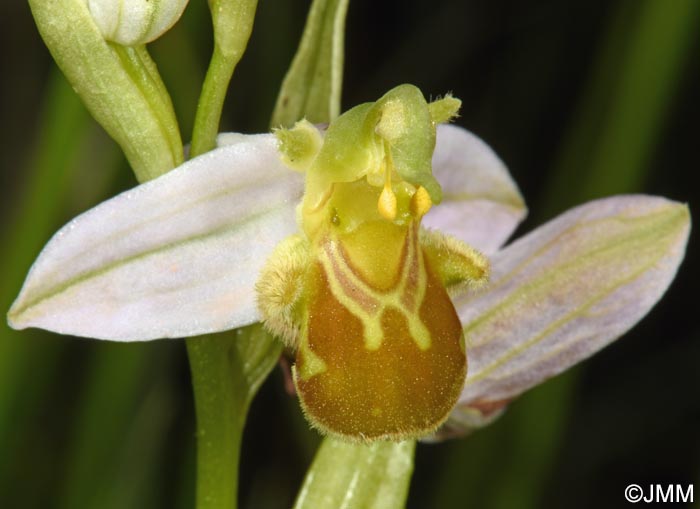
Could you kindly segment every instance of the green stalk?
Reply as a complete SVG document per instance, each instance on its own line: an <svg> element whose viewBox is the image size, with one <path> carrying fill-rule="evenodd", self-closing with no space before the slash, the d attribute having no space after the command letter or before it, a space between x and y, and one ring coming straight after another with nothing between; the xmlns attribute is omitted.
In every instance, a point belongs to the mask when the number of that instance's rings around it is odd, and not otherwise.
<svg viewBox="0 0 700 509"><path fill-rule="evenodd" d="M257 6L257 0L209 0L214 30L214 47L212 57L202 89L196 114L191 146L191 158L215 148L219 124L227 89L235 68L243 55L252 31L254 18Z"/></svg>
<svg viewBox="0 0 700 509"><path fill-rule="evenodd" d="M259 387L276 363L283 345L265 331L259 323L234 332L189 339L187 343L194 391L197 422L197 478L196 509L227 509L237 507L238 465L242 434L249 406Z"/></svg>
<svg viewBox="0 0 700 509"><path fill-rule="evenodd" d="M195 403L197 439L196 490L196 509L228 509L237 507L239 458L242 435L250 402L279 357L282 346L258 324L238 331L186 339ZM197 108L189 157L194 157L215 148L221 114L230 79L245 50L252 30L258 0L210 0L210 6L214 31L214 49Z"/></svg>

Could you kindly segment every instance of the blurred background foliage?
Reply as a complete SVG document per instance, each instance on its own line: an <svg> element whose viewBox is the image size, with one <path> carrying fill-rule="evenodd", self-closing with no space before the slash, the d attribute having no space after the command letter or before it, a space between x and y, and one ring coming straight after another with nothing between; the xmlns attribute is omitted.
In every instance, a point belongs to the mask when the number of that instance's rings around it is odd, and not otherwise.
<svg viewBox="0 0 700 509"><path fill-rule="evenodd" d="M352 0L348 20L344 107L375 99L400 82L414 83L432 98L450 91L465 102L458 123L483 137L507 163L527 199L532 214L519 231L524 232L576 203L615 193L648 192L690 203L692 213L700 202L697 173L700 72L700 0L602 0L482 1ZM623 490L628 483L695 483L696 500L700 494L700 326L698 322L698 241L694 233L679 278L649 316L622 339L582 365L526 394L496 423L466 439L419 447L409 502L410 508L604 508L624 505ZM194 497L194 414L184 342L172 340L130 346L69 338L33 330L18 333L0 324L0 506L10 508L192 508ZM2 43L0 187L0 308L7 310L30 265L51 234L71 217L136 182L117 148L88 115L54 65L34 26L25 1L6 0L0 4L0 39ZM272 374L254 403L244 440L240 500L243 508L285 508L291 504L320 438L306 426L296 402L285 393L280 371ZM310 1L261 1L250 46L233 79L223 121L223 130L265 131L282 78L295 50ZM194 0L177 27L150 47L172 95L185 139L189 139L197 98L211 49L207 3Z"/></svg>

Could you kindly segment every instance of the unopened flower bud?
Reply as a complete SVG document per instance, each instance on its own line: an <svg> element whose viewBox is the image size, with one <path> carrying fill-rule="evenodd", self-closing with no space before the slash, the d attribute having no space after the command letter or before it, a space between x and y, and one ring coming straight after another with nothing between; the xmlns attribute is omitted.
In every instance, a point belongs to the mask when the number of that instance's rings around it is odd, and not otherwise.
<svg viewBox="0 0 700 509"><path fill-rule="evenodd" d="M95 22L101 31L106 40L129 46L144 44L154 40L159 37L174 25L180 17L189 0L85 0Z"/></svg>

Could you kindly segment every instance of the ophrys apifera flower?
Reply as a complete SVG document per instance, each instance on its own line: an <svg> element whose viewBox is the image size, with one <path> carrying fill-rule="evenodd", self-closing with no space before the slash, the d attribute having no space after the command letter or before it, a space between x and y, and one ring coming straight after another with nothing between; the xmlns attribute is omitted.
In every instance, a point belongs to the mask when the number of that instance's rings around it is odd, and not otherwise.
<svg viewBox="0 0 700 509"><path fill-rule="evenodd" d="M15 328L36 326L68 334L124 341L188 336L243 326L261 319L296 352L295 378L302 405L313 425L332 434L360 440L416 438L432 432L447 418L458 399L472 411L496 408L534 384L567 368L625 332L648 311L669 285L682 258L690 221L685 206L649 196L611 198L577 208L496 254L524 214L523 200L501 162L484 143L456 126L435 126L455 116L459 102L449 97L429 104L415 87L401 85L377 101L353 108L322 130L303 122L273 135L222 135L219 148L152 182L116 197L79 217L58 232L37 260L9 316ZM477 249L491 257L492 282L486 283L490 263Z"/></svg>

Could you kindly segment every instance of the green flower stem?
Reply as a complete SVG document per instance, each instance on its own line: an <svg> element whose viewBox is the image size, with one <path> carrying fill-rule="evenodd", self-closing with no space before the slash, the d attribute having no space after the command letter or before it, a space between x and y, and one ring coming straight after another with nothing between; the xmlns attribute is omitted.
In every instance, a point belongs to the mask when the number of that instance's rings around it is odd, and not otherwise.
<svg viewBox="0 0 700 509"><path fill-rule="evenodd" d="M238 485L238 466L242 436L249 405L261 384L278 359L283 347L258 324L233 332L188 339L187 346L194 393L197 433L196 509L229 509L237 507ZM194 157L214 148L225 97L231 77L246 48L252 29L257 0L210 0L210 7L214 29L214 49L197 108L189 157Z"/></svg>
<svg viewBox="0 0 700 509"><path fill-rule="evenodd" d="M404 507L408 493L410 478L413 468L414 440L399 443L389 442L376 442L370 445L354 444L326 438L320 448L308 473L293 509L309 509L338 507L364 509L387 509Z"/></svg>
<svg viewBox="0 0 700 509"><path fill-rule="evenodd" d="M39 31L56 62L93 116L122 148L139 181L149 180L177 166L183 159L178 125L167 94L155 67L143 47L127 50L106 42L93 20L85 0L30 0L29 3Z"/></svg>
<svg viewBox="0 0 700 509"><path fill-rule="evenodd" d="M259 323L233 332L188 339L187 344L193 383L197 421L197 478L196 509L229 509L237 507L238 463L242 434L249 405L258 389L278 359L282 348L281 343L268 334Z"/></svg>
<svg viewBox="0 0 700 509"><path fill-rule="evenodd" d="M252 31L254 18L257 6L257 0L209 0L214 30L214 50L201 93L197 110L191 145L191 156L199 155L215 147L223 105L231 77L245 50Z"/></svg>

